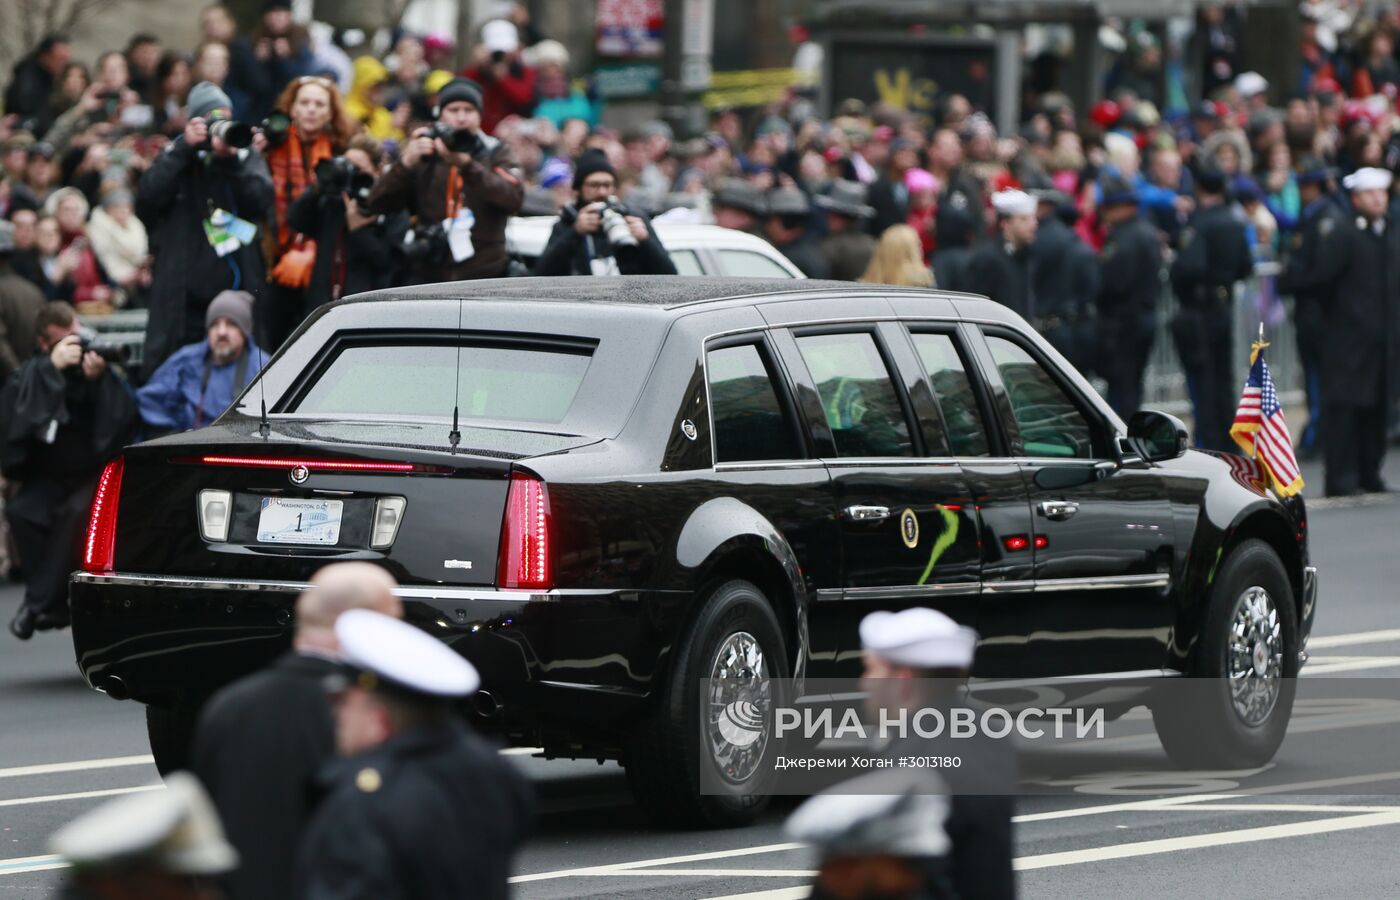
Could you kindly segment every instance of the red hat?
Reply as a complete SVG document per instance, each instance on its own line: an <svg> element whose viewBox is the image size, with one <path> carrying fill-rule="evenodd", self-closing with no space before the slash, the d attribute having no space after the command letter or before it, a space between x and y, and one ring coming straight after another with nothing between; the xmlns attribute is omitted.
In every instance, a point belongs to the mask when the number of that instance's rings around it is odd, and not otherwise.
<svg viewBox="0 0 1400 900"><path fill-rule="evenodd" d="M1095 123L1104 128L1111 128L1122 118L1122 110L1116 102L1109 100L1103 100L1094 104L1090 109L1089 118Z"/></svg>
<svg viewBox="0 0 1400 900"><path fill-rule="evenodd" d="M1311 83L1310 93L1314 95L1325 93L1339 94L1343 92L1339 83L1333 78L1326 76L1318 76L1313 79Z"/></svg>
<svg viewBox="0 0 1400 900"><path fill-rule="evenodd" d="M824 159L829 163L833 163L838 162L844 158L845 154L843 150L838 146L831 146L826 149L823 154Z"/></svg>

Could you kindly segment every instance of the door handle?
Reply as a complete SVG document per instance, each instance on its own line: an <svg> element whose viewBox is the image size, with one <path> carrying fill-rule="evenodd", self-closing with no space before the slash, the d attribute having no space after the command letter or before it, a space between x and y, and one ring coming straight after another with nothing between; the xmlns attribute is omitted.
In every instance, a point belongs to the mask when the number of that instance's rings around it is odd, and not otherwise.
<svg viewBox="0 0 1400 900"><path fill-rule="evenodd" d="M1079 508L1079 503L1072 501L1056 501L1048 500L1040 502L1039 507L1041 515L1049 519L1059 521L1067 520L1075 515Z"/></svg>
<svg viewBox="0 0 1400 900"><path fill-rule="evenodd" d="M849 519L860 521L875 521L888 518L890 514L889 508L884 506L854 505L845 508L844 512Z"/></svg>

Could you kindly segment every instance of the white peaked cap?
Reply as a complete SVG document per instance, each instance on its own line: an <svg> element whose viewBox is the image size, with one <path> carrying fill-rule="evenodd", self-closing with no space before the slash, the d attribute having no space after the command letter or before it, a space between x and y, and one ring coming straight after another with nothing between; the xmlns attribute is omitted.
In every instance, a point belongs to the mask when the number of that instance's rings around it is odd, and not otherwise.
<svg viewBox="0 0 1400 900"><path fill-rule="evenodd" d="M1027 193L1019 190L1004 190L993 195L992 202L994 208L998 214L1006 216L1025 214L1035 215L1037 208L1037 201Z"/></svg>
<svg viewBox="0 0 1400 900"><path fill-rule="evenodd" d="M1343 179L1343 185L1349 191L1378 190L1388 190L1392 184L1393 176L1389 170L1372 167L1365 167L1357 170Z"/></svg>
<svg viewBox="0 0 1400 900"><path fill-rule="evenodd" d="M1235 89L1242 97L1249 98L1266 91L1269 83L1259 72L1250 71L1241 74L1236 77L1234 84Z"/></svg>
<svg viewBox="0 0 1400 900"><path fill-rule="evenodd" d="M445 644L417 628L398 619L365 609L351 609L336 618L335 630L343 661L352 667L372 673L400 689L433 697L462 697L474 693L480 685L479 673L469 662Z"/></svg>
<svg viewBox="0 0 1400 900"><path fill-rule="evenodd" d="M52 835L49 847L77 869L99 870L140 865L171 874L201 876L221 875L236 868L239 855L226 839L215 808L198 779L186 772L173 772L165 778L165 788L129 795L109 802L68 823Z"/></svg>
<svg viewBox="0 0 1400 900"><path fill-rule="evenodd" d="M927 608L912 608L897 612L877 611L866 616L859 625L862 648L896 665L920 668L967 670L971 668L978 635L971 629L960 625L943 613Z"/></svg>

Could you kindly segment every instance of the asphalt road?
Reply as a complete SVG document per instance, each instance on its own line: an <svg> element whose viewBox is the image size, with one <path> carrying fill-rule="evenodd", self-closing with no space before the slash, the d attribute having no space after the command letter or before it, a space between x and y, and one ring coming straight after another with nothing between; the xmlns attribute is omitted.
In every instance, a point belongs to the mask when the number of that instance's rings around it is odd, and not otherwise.
<svg viewBox="0 0 1400 900"><path fill-rule="evenodd" d="M1164 758L1141 710L1116 725L1115 747L1045 751L1029 761L1017 807L1016 864L1023 897L1153 897L1400 896L1400 755L1392 744L1357 754L1343 779L1322 760L1364 744L1377 728L1372 719L1301 709L1274 764L1256 773L1182 773L1163 784ZM513 757L536 784L544 806L540 833L516 862L515 895L526 898L653 897L777 899L801 897L813 861L809 851L786 840L781 823L797 802L784 798L756 825L743 830L690 833L649 831L630 802L621 770L609 763L545 761L518 754ZM159 787L148 755L141 707L89 692L76 674L67 633L40 635L26 644L0 639L0 900L37 900L56 896L64 872L47 852L44 839L59 825L114 794ZM1311 547L1323 579L1307 677L1383 677L1400 675L1400 566L1395 562L1400 495L1345 504L1314 503ZM19 588L0 588L0 621L7 621L19 600ZM1400 486L1400 456L1391 455L1389 481ZM1381 716L1393 726L1400 715Z"/></svg>

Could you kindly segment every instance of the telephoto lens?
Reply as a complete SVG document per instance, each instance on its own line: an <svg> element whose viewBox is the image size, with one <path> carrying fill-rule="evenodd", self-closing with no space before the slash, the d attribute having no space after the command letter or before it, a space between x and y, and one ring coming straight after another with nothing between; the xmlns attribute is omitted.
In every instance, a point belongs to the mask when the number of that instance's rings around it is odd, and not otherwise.
<svg viewBox="0 0 1400 900"><path fill-rule="evenodd" d="M244 149L250 147L253 141L254 133L253 125L226 119L218 119L209 124L209 133L212 138L217 137L225 144L236 149Z"/></svg>
<svg viewBox="0 0 1400 900"><path fill-rule="evenodd" d="M601 213L602 228L609 242L615 247L623 247L636 246L638 242L625 219L626 209L614 198L610 198Z"/></svg>

